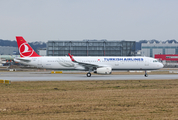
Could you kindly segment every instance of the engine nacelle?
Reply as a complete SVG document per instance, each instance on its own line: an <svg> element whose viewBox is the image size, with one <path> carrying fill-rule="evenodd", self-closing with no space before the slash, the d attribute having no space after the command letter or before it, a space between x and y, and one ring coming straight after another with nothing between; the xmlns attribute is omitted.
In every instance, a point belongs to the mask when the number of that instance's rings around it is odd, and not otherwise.
<svg viewBox="0 0 178 120"><path fill-rule="evenodd" d="M112 70L112 68L110 67L104 67L100 68L97 68L95 72L94 70L94 73L101 74L111 74Z"/></svg>

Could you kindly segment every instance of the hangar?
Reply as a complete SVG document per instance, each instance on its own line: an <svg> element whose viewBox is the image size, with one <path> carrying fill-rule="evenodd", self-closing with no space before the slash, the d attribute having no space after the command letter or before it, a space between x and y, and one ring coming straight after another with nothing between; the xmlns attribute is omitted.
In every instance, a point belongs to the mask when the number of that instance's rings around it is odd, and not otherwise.
<svg viewBox="0 0 178 120"><path fill-rule="evenodd" d="M114 40L116 41L98 40L92 40L74 41L57 41L51 40L47 42L47 56L65 56L69 53L75 56L135 56L135 41L122 41Z"/></svg>
<svg viewBox="0 0 178 120"><path fill-rule="evenodd" d="M156 55L154 54L166 54L164 55L169 54L178 54L178 43L173 43L175 42L170 43L166 42L167 43L159 42L161 43L157 43L153 42L155 43L151 43L147 42L149 43L142 43L141 49L142 53L142 56L153 57Z"/></svg>

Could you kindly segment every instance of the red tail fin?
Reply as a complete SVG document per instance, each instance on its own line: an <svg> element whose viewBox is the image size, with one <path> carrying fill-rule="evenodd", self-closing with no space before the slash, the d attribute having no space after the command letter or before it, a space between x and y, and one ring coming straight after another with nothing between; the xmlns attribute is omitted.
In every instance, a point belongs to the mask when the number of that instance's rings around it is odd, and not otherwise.
<svg viewBox="0 0 178 120"><path fill-rule="evenodd" d="M39 57L41 56L37 54L31 47L24 39L22 36L16 36L17 43L19 51L21 57Z"/></svg>

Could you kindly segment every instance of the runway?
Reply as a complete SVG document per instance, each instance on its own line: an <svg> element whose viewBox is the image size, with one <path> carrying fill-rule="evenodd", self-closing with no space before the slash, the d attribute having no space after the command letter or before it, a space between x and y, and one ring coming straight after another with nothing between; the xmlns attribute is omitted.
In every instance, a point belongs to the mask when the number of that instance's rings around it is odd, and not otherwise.
<svg viewBox="0 0 178 120"><path fill-rule="evenodd" d="M17 81L74 81L97 80L167 80L178 79L178 74L168 74L152 75L148 75L148 77L144 77L144 75L99 75L95 74L90 77L86 77L86 75L84 74L52 74L49 72L1 72L0 75L0 79L6 80Z"/></svg>

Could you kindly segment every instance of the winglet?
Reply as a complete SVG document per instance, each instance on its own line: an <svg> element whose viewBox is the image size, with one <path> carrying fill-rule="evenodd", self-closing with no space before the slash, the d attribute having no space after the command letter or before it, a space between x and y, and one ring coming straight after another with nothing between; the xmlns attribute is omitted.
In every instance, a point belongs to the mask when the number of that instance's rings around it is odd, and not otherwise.
<svg viewBox="0 0 178 120"><path fill-rule="evenodd" d="M68 54L69 56L72 61L75 62L75 61L71 54L69 52Z"/></svg>

